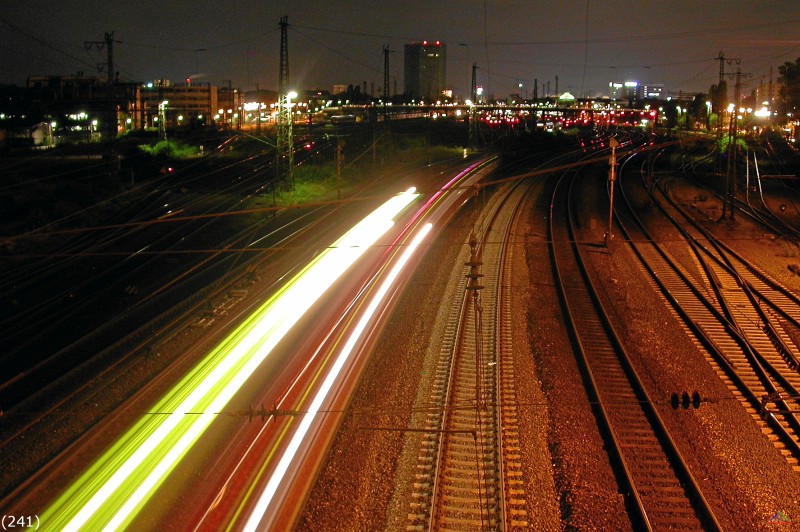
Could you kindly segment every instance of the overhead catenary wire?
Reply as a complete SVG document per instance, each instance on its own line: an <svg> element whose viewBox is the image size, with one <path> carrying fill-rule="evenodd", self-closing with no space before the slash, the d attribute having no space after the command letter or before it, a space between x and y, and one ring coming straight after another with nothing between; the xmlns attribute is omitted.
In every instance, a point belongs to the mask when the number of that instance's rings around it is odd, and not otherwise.
<svg viewBox="0 0 800 532"><path fill-rule="evenodd" d="M379 195L367 195L346 199L318 201L292 205L262 207L251 209L236 210L181 217L176 216L133 222L84 227L69 228L46 232L35 230L24 234L5 236L0 242L12 242L29 236L49 236L124 228L203 219L246 215L292 208L304 208L316 206L340 204L379 199L384 197ZM476 186L472 185L466 189L485 189L489 187L549 173L592 164L608 162L606 155L563 165L546 168L485 182ZM633 150L635 152L643 152L681 143L681 141L672 141ZM620 152L618 156L622 156L632 152ZM453 190L459 189L454 186Z"/></svg>
<svg viewBox="0 0 800 532"><path fill-rule="evenodd" d="M800 18L768 23L700 29L695 31L686 31L666 33L655 33L632 36L621 36L587 39L585 37L576 39L569 39L510 41L489 41L485 39L478 41L460 41L467 45L474 46L506 46L515 45L533 46L579 44L618 43L689 38L701 36L741 32L747 30L763 29L772 27L787 26L800 24ZM381 39L421 40L420 36L408 36L363 32L314 26L293 24L294 27L317 31Z"/></svg>
<svg viewBox="0 0 800 532"><path fill-rule="evenodd" d="M484 33L482 41L464 41L463 44L481 46L487 49L486 53L488 84L492 82L496 74L490 69L488 47L529 46L555 46L578 45L584 46L584 53L588 45L610 43L631 43L664 40L689 39L701 36L721 35L788 26L797 24L800 19L791 19L755 24L745 24L733 26L703 27L703 29L672 32L648 32L635 35L615 35L604 37L588 38L586 31L582 38L572 39L541 39L508 41L487 39L486 16L488 8L484 1ZM293 31L299 29L365 38L401 41L411 41L420 40L419 36L400 34L377 33L301 24L292 24ZM14 31L75 61L84 66L94 69L97 66L65 51L65 47L43 38L5 18L0 17L0 28L4 24ZM168 43L143 43L125 39L114 42L124 43L126 47L136 47L185 53L197 53L197 46L184 46ZM251 42L263 42L264 35L257 35L220 43L208 43L203 45L203 51L216 51L247 43L249 51ZM357 60L342 50L313 39L306 33L305 37L312 40L317 44L359 66L377 73L380 69ZM608 68L603 65L589 65L585 57L582 65L571 65L584 70L584 79L586 68ZM138 76L122 68L117 68L129 82L136 80ZM545 66L568 67L572 66L565 63L550 65L542 63L532 63L527 66ZM613 68L639 68L644 65L619 64ZM33 56L24 50L13 50L13 53ZM494 57L495 65L515 63L500 61ZM667 66L678 65L682 62L667 63ZM786 54L773 54L774 59ZM664 66L663 64L657 65L650 64L646 66ZM582 93L585 81L581 81ZM249 78L249 58L248 60L248 80ZM693 80L702 74L688 79Z"/></svg>

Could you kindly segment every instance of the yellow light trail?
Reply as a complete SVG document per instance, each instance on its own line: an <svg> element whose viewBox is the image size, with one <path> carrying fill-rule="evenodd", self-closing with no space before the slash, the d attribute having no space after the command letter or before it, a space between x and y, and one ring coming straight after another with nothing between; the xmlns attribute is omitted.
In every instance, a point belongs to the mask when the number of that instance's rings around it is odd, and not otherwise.
<svg viewBox="0 0 800 532"><path fill-rule="evenodd" d="M393 225L393 219L418 196L412 188L389 200L356 225L297 274L224 340L152 409L157 412L173 412L166 417L150 415L142 418L53 503L42 515L42 521L55 530L113 530L126 528L167 476L212 422L216 412L220 412L283 337L317 299L371 246ZM183 415L190 412L204 412L200 415Z"/></svg>

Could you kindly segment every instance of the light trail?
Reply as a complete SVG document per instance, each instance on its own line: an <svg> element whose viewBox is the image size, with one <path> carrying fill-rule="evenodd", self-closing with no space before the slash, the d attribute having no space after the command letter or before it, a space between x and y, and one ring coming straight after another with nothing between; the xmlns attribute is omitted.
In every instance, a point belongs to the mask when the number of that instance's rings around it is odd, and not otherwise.
<svg viewBox="0 0 800 532"><path fill-rule="evenodd" d="M168 416L147 415L121 438L43 513L42 520L51 528L61 530L116 530L127 526L181 459L250 376L291 328L313 304L349 267L393 225L393 219L418 196L412 188L387 201L319 255L237 328L221 343L154 407L154 412L172 412ZM191 412L203 412L199 415L184 415Z"/></svg>
<svg viewBox="0 0 800 532"><path fill-rule="evenodd" d="M391 270L373 297L337 358L302 419L292 438L259 498L244 527L244 531L259 531L261 523L277 491L307 434L317 414L326 400L334 384L358 341L399 275L419 245L433 226L429 223L422 227Z"/></svg>

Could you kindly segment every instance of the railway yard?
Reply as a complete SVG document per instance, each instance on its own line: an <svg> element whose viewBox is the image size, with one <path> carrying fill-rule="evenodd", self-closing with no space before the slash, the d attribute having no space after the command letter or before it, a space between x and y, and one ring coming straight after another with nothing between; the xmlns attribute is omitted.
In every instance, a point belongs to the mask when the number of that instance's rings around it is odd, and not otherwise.
<svg viewBox="0 0 800 532"><path fill-rule="evenodd" d="M800 509L796 417L786 411L797 411L797 322L777 310L794 313L799 283L792 266L798 255L791 231L764 228L764 207L791 204L793 192L780 183L769 183L760 221L739 213L735 221L719 221L721 200L689 170L651 169L652 159L639 153L623 163L613 240L605 247L607 191L603 174L586 170L532 181L506 238L492 232L486 249L507 243L499 282L495 273L498 250L486 255L482 310L484 351L477 357L473 345L453 350L451 336L463 328L461 342L468 344L475 335L469 312L459 321L450 301L458 301L469 309L471 292L463 290L469 266L455 273L436 264L468 263L470 232L485 228L485 209L462 213L445 240L463 242L460 247L441 245L432 250L439 259L428 262L387 330L307 505L301 524L329 529L398 529L453 528L457 529L616 530L634 529L765 530L788 524ZM447 364L473 384L468 393L458 392L458 380L442 382L441 351L462 352L464 368L449 360ZM450 407L438 407L439 395L452 387ZM468 418L461 424L442 424L442 416ZM587 278L574 261L579 252ZM482 361L483 373L475 369L475 361ZM791 228L798 219L783 218ZM759 291L753 299L740 293Z"/></svg>
<svg viewBox="0 0 800 532"><path fill-rule="evenodd" d="M713 173L714 153L696 145L620 131L613 209L609 211L608 175L609 135L593 135L555 151L505 157L500 164L486 154L475 159L499 169L485 178L432 241L376 338L336 432L292 515L299 530L751 530L794 529L800 519L800 195L795 180L751 178L750 167L729 212L719 191L722 177ZM114 232L96 246L111 255L135 242L141 254L85 281L107 283L113 290L95 292L80 284L70 291L87 296L72 312L101 308L114 298L132 299L132 311L114 316L95 331L79 331L54 352L28 361L19 354L47 345L48 337L36 338L34 325L72 296L68 289L27 308L31 326L14 331L16 359L5 355L21 371L0 389L15 404L3 421L2 498L11 509L33 499L39 504L63 488L63 461L87 464L114 436L92 437L89 432L117 435L186 372L246 311L268 296L298 261L309 259L311 238L334 239L330 218L356 220L357 211L338 215L334 204L278 212L272 220L257 219L231 233L202 216L220 206L199 198L184 207L198 214L186 223L158 233L146 226L117 243ZM137 205L136 219L174 216L164 202L174 194L157 188L149 203ZM256 184L236 182L216 200L235 210ZM158 281L146 272L178 260L187 262L185 273ZM80 256L80 238L53 263L41 265L43 276ZM192 248L206 246L207 232L223 235L206 258L186 260ZM434 191L437 180L458 171L441 165L440 174L424 173L423 190ZM6 293L38 294L19 271L16 285L5 284ZM47 326L55 337L72 326L67 314ZM31 488L32 474L59 479L41 490ZM252 428L263 421L263 412L248 411ZM65 269L78 279L84 266L78 263ZM77 364L74 353L98 352ZM226 253L255 246L260 253Z"/></svg>

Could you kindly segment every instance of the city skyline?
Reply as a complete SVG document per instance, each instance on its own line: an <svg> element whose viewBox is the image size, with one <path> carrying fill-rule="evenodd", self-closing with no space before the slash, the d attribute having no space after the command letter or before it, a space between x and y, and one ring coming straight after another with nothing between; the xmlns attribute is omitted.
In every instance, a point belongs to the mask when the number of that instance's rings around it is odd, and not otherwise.
<svg viewBox="0 0 800 532"><path fill-rule="evenodd" d="M477 83L500 98L512 93L532 94L534 80L538 80L540 96L558 75L559 92L569 91L577 96L600 96L608 91L608 82L633 80L663 85L667 91L704 92L719 79L718 53L725 53L727 74L739 68L748 74L752 86L778 76L777 67L800 56L800 42L792 33L800 19L800 4L783 0L762 1L756 8L742 2L592 2L468 1L438 5L416 2L399 5L381 0L370 2L274 2L267 5L247 0L237 3L237 9L210 3L206 5L179 1L165 5L149 0L134 4L92 2L92 17L85 17L87 3L69 0L44 11L28 4L0 6L1 83L22 85L28 75L107 75L96 67L105 62L105 51L85 43L104 40L104 33L114 32L115 69L124 81L166 79L179 83L187 79L218 85L231 82L244 90L277 88L280 16L289 15L290 84L299 89L329 89L335 84L366 84L377 92L383 81L383 45L390 47L390 79L403 87L403 45L413 42L436 39L448 44L447 85L460 97L469 93L471 66L477 64Z"/></svg>

